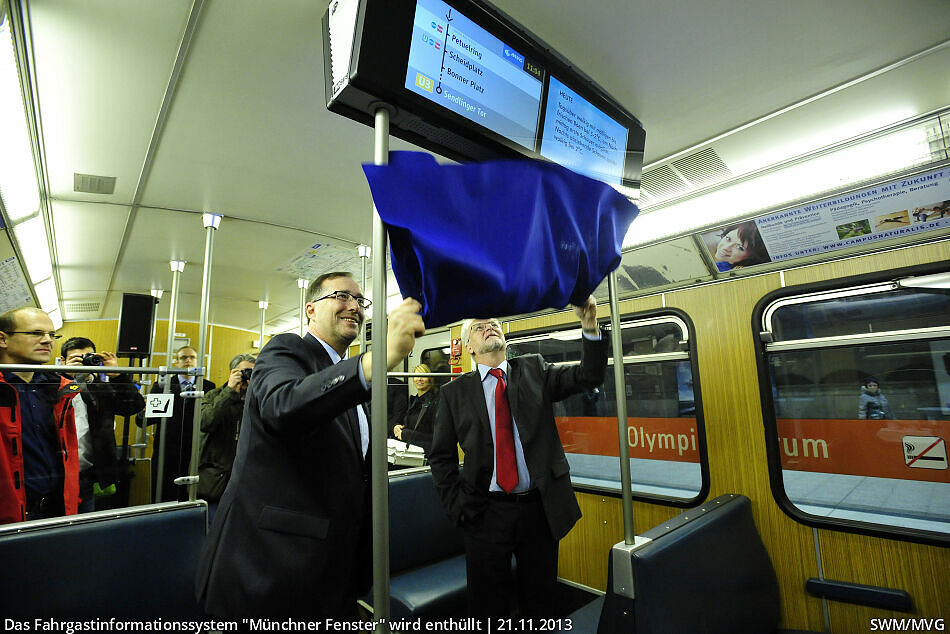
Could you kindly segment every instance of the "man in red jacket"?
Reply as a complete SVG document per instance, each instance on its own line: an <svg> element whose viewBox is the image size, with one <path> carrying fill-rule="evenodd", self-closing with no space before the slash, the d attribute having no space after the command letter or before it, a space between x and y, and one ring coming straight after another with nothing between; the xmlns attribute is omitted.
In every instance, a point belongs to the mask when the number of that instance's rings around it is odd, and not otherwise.
<svg viewBox="0 0 950 634"><path fill-rule="evenodd" d="M52 372L35 372L3 370L0 374L0 523L9 523L77 513L79 486L78 444L71 401L78 393L78 385ZM0 314L0 364L46 364L52 356L54 341L59 338L48 315L35 307L22 307Z"/></svg>

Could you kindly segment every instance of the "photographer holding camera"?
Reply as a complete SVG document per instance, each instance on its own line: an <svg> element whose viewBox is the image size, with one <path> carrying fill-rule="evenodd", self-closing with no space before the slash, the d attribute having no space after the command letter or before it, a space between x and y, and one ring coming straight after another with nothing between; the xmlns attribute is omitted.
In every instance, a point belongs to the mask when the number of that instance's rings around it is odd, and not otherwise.
<svg viewBox="0 0 950 634"><path fill-rule="evenodd" d="M238 354L229 363L230 372L227 384L207 393L202 403L201 416L201 431L198 475L199 473L198 497L209 501L209 524L214 510L227 485L236 452L237 442L247 389L256 358L249 354Z"/></svg>
<svg viewBox="0 0 950 634"><path fill-rule="evenodd" d="M107 490L123 477L123 468L116 459L115 415L131 416L145 407L144 399L132 381L132 375L106 372L97 374L86 373L68 374L80 387L80 397L72 401L75 417L80 471L79 476L80 513L94 511L95 507L94 485L98 484L100 490ZM94 342L84 337L72 337L63 344L57 363L61 365L86 366L102 366L104 370L118 366L117 356L111 352L97 352Z"/></svg>

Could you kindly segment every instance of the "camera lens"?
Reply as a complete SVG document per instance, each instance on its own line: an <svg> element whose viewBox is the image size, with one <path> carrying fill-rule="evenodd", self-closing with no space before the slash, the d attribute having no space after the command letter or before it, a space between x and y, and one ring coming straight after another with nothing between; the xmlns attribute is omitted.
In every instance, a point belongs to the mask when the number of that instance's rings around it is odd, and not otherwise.
<svg viewBox="0 0 950 634"><path fill-rule="evenodd" d="M252 372L252 368L243 368L241 373L242 377L242 382L247 383L250 381L251 376Z"/></svg>
<svg viewBox="0 0 950 634"><path fill-rule="evenodd" d="M97 354L93 353L85 353L82 358L82 366L103 366L103 362L102 357Z"/></svg>

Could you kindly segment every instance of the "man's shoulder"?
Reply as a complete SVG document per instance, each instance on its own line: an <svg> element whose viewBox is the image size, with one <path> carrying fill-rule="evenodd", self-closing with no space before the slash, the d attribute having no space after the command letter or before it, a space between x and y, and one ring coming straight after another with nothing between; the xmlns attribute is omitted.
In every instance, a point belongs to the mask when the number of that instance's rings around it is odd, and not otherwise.
<svg viewBox="0 0 950 634"><path fill-rule="evenodd" d="M507 360L509 368L516 368L520 370L533 367L543 368L544 360L542 355L535 353L528 353Z"/></svg>
<svg viewBox="0 0 950 634"><path fill-rule="evenodd" d="M479 374L477 370L473 370L460 375L440 388L439 393L439 397L451 396L456 394L463 390L474 381L475 383L479 383Z"/></svg>
<svg viewBox="0 0 950 634"><path fill-rule="evenodd" d="M273 336L263 348L260 353L262 354L273 348L293 348L300 347L304 342L304 338L292 333L282 333Z"/></svg>
<svg viewBox="0 0 950 634"><path fill-rule="evenodd" d="M298 363L310 367L321 367L332 363L328 354L318 340L291 333L282 333L273 337L263 348L257 358L255 367L261 366L266 367L273 366L277 367L285 365Z"/></svg>
<svg viewBox="0 0 950 634"><path fill-rule="evenodd" d="M283 355L288 353L295 354L306 354L311 346L304 338L292 333L284 333L273 336L261 350L258 356L258 362L263 358L277 354Z"/></svg>

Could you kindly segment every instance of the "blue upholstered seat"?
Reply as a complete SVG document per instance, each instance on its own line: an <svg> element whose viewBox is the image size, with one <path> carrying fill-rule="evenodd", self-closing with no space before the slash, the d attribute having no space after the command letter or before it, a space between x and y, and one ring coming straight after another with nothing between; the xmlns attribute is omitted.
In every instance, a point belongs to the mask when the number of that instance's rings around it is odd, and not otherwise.
<svg viewBox="0 0 950 634"><path fill-rule="evenodd" d="M466 571L464 555L460 554L454 557L436 562L394 575L390 582L391 614L393 618L444 618L465 616L467 612L466 581Z"/></svg>
<svg viewBox="0 0 950 634"><path fill-rule="evenodd" d="M392 618L440 618L465 616L467 612L466 581L462 531L448 520L430 473L426 471L394 475L390 479L389 497L390 535L390 582L391 614ZM373 604L372 591L362 599L369 605Z"/></svg>
<svg viewBox="0 0 950 634"><path fill-rule="evenodd" d="M0 596L0 615L12 618L48 618L71 619L109 618L143 620L148 618L193 619L203 615L195 600L194 583L199 555L207 530L207 504L200 501L160 504L7 525L0 529L0 561L4 562L4 576L9 580Z"/></svg>

